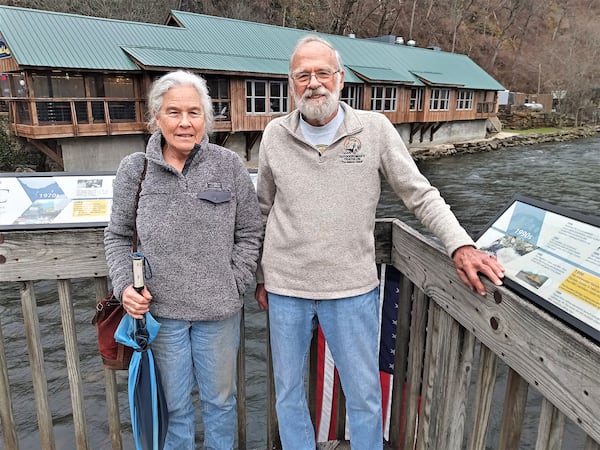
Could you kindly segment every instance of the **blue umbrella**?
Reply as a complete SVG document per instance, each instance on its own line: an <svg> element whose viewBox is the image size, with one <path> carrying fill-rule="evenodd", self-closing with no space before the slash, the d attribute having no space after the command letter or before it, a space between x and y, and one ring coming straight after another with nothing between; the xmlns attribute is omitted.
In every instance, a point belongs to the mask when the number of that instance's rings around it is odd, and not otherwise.
<svg viewBox="0 0 600 450"><path fill-rule="evenodd" d="M135 319L128 315L124 316L115 333L115 340L134 349L134 353L129 366L128 391L133 432L136 446L136 450L159 450L163 448L166 434L168 413L160 378L154 359L150 345L157 335L160 325L150 313L144 313L144 319Z"/></svg>

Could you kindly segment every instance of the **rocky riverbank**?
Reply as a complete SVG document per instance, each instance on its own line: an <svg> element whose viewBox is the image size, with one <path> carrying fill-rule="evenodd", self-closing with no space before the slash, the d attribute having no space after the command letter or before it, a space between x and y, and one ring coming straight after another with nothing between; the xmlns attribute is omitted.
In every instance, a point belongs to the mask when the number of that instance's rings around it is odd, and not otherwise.
<svg viewBox="0 0 600 450"><path fill-rule="evenodd" d="M455 155L459 154L498 150L504 147L510 147L536 144L546 142L559 142L593 136L600 133L600 125L595 126L590 126L566 129L556 132L551 133L529 134L522 134L503 132L498 133L488 138L476 141L462 142L451 144L444 144L424 146L418 146L410 147L409 150L415 161L419 161Z"/></svg>

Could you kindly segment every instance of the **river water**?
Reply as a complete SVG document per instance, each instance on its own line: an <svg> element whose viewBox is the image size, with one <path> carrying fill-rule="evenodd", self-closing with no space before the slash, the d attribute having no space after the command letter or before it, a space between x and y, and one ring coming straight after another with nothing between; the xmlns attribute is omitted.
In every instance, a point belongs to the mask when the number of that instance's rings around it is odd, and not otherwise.
<svg viewBox="0 0 600 450"><path fill-rule="evenodd" d="M587 215L600 216L600 136L573 141L507 148L483 153L458 155L419 163L420 169L440 191L466 229L474 236L518 193L554 204ZM21 449L40 449L29 364L17 283L0 284L0 318L9 366L9 378ZM71 449L75 447L67 376L61 331L60 314L54 282L37 282L36 290L42 335L50 401L54 419L54 430L59 449ZM101 363L96 351L95 331L90 322L93 312L93 288L84 281L75 280L73 284L75 308L90 446L93 450L109 448ZM248 449L266 449L266 376L265 315L256 308L251 292L246 295L246 344ZM424 233L428 234L395 198L385 184L377 217L398 217ZM133 450L126 393L126 372L118 372L124 449ZM520 449L534 449L537 421L535 417L525 427ZM580 435L569 426L567 433L567 449L582 448ZM490 449L495 447L493 434L497 432L497 417L491 425Z"/></svg>

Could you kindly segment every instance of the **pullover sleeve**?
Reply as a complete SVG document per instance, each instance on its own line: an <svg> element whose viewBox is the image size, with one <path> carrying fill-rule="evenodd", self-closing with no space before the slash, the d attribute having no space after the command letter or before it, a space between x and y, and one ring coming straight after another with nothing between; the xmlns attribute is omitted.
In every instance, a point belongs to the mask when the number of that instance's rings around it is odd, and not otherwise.
<svg viewBox="0 0 600 450"><path fill-rule="evenodd" d="M267 137L273 125L269 123L264 132L259 151L259 163L257 183L257 193L261 216L263 229L266 227L267 219L275 198L276 188L271 170L268 161L268 149L265 143L271 140ZM264 283L264 277L260 262L261 258L259 256L259 260L256 275L257 283Z"/></svg>
<svg viewBox="0 0 600 450"><path fill-rule="evenodd" d="M234 246L232 254L232 264L239 293L243 294L250 283L254 279L263 233L262 222L256 192L250 175L239 157L234 155L235 161L234 165L236 193L237 201Z"/></svg>
<svg viewBox="0 0 600 450"><path fill-rule="evenodd" d="M135 215L135 199L145 156L144 153L139 152L127 156L121 161L114 180L112 207L109 223L104 232L105 253L109 276L111 280L115 297L121 299L122 294L126 287L133 283L132 265L131 260L133 229L133 223Z"/></svg>
<svg viewBox="0 0 600 450"><path fill-rule="evenodd" d="M449 206L441 196L437 188L433 187L426 178L419 170L398 133L389 121L384 120L382 133L386 141L381 154L381 164L382 172L389 184L410 211L434 234L441 240L450 256L460 247L467 245L475 246L474 242L458 221Z"/></svg>

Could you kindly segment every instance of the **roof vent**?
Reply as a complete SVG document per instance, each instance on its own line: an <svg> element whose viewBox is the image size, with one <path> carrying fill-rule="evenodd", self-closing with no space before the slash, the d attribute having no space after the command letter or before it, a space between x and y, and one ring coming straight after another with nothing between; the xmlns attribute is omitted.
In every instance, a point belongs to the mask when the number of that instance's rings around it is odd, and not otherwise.
<svg viewBox="0 0 600 450"><path fill-rule="evenodd" d="M414 47L416 45L416 41L412 39L411 39L407 41L407 45L410 46Z"/></svg>
<svg viewBox="0 0 600 450"><path fill-rule="evenodd" d="M404 44L404 38L401 36L395 38L395 44L401 45Z"/></svg>
<svg viewBox="0 0 600 450"><path fill-rule="evenodd" d="M354 39L356 37L354 33L350 33L349 32L348 37Z"/></svg>

